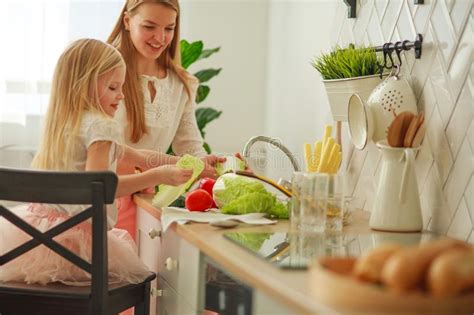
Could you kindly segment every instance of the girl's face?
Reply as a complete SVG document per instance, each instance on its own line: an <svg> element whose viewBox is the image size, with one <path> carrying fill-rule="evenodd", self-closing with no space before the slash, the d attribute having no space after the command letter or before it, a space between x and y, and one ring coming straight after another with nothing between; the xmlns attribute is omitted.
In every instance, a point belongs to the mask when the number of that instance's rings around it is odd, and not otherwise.
<svg viewBox="0 0 474 315"><path fill-rule="evenodd" d="M123 85L125 80L125 74L126 72L125 67L121 66L99 76L97 82L98 86L97 86L99 98L100 105L106 114L114 118L115 113L118 108L118 102L124 98L122 90Z"/></svg>
<svg viewBox="0 0 474 315"><path fill-rule="evenodd" d="M136 10L133 16L126 14L124 17L125 28L129 31L133 44L141 56L146 59L153 60L157 59L170 44L174 36L174 31L176 26L177 12L166 5L154 3L142 3Z"/></svg>

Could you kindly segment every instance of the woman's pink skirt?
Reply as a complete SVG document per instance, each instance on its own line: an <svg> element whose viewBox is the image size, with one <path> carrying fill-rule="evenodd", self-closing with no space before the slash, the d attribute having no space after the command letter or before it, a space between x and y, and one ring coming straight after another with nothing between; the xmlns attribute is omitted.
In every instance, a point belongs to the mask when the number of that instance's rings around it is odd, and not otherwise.
<svg viewBox="0 0 474 315"><path fill-rule="evenodd" d="M0 281L11 281L44 284L52 282L60 282L68 285L83 286L90 285L91 275L60 256L45 246L40 244L39 246L0 267ZM143 281L150 273L149 269L140 260L137 254L136 246L127 231L119 229L113 229L107 232L108 242L108 256L109 284L124 282L137 283ZM16 206L11 210L21 218L40 231L44 232L66 220L69 216L47 205L35 204ZM54 240L91 263L92 241L91 227L90 221L86 221L56 236ZM3 218L0 218L0 253L5 253L31 239L31 237Z"/></svg>

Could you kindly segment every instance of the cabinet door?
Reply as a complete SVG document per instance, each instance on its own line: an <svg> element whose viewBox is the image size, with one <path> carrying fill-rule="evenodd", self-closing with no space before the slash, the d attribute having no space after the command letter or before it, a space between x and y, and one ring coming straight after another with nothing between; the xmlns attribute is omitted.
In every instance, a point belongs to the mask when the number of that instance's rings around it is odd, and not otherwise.
<svg viewBox="0 0 474 315"><path fill-rule="evenodd" d="M137 209L137 230L138 228L137 239L138 253L140 258L148 267L152 271L158 274L159 268L159 254L161 251L162 244L161 237L158 235L161 230L161 222L139 206ZM158 299L152 296L150 306L150 314L156 314L157 300ZM151 284L152 290L160 290L155 279ZM149 235L152 230L156 231L155 235L152 234L153 238Z"/></svg>
<svg viewBox="0 0 474 315"><path fill-rule="evenodd" d="M165 233L161 233L161 222L139 206L137 212L137 240L139 255L142 261L153 271L166 281L168 286L181 297L181 301L185 301L192 309L196 310L203 309L204 284L203 279L204 276L202 259L199 250L180 237L173 229L168 229ZM162 297L153 296L151 300L151 310L150 314L160 313ZM152 284L152 290L161 292L164 295L161 285L164 281L155 281ZM154 231L154 238L149 237L150 231Z"/></svg>
<svg viewBox="0 0 474 315"><path fill-rule="evenodd" d="M204 271L203 260L198 249L183 239L179 237L175 231L169 229L162 235L162 245L159 266L159 271L160 275L179 295L183 297L190 306L194 309L202 309L203 305L204 287Z"/></svg>
<svg viewBox="0 0 474 315"><path fill-rule="evenodd" d="M161 290L161 297L158 298L159 306L156 315L194 315L201 314L203 313L193 308L184 300L182 296L175 291L163 278L159 278L158 280Z"/></svg>
<svg viewBox="0 0 474 315"><path fill-rule="evenodd" d="M162 239L160 235L161 231L161 224L159 220L154 217L146 211L141 208L137 208L137 230L138 228L137 238L138 252L141 259L153 272L158 272L159 260L159 254L161 250L162 245ZM155 235L150 236L150 231L155 231Z"/></svg>

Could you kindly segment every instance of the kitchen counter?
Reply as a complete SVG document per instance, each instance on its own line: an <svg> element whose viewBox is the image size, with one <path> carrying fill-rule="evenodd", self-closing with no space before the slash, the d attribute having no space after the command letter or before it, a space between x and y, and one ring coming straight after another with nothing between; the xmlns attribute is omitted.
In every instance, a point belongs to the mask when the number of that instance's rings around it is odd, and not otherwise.
<svg viewBox="0 0 474 315"><path fill-rule="evenodd" d="M310 294L308 270L287 270L276 267L223 237L223 232L239 232L250 231L266 233L281 232L287 232L289 228L289 221L281 220L275 225L244 227L244 225L231 229L223 229L200 223L190 223L183 225L174 224L170 227L178 236L197 248L205 256L210 258L233 277L252 288L270 297L296 314L327 314L332 312L323 305L318 304ZM352 215L351 223L344 228L344 233L361 234L381 233L370 230L368 226L369 213L364 211L355 211ZM161 210L151 205L152 195L138 194L134 199L138 206L156 219L160 221Z"/></svg>

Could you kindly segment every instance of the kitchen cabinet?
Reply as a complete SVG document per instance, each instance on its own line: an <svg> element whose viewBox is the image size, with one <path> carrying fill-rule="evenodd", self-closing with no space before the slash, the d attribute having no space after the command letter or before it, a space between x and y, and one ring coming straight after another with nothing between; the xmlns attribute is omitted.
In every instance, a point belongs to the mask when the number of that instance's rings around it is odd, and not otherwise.
<svg viewBox="0 0 474 315"><path fill-rule="evenodd" d="M286 270L278 268L224 238L223 233L229 231L205 224L193 223L182 225L173 224L165 233L159 233L161 210L151 206L152 195L136 195L135 200L138 206L138 244L140 256L147 265L159 275L154 285L152 302L153 314L170 315L204 314L206 303L206 294L218 308L226 310L225 314L251 315L324 314L333 314L331 310L315 301L311 294L307 270ZM206 283L208 267L210 264L229 277L236 280L244 291L243 303L233 303L236 291L215 288L213 292ZM289 225L285 219L270 226L252 226L236 228L232 231L257 231L267 233L288 231ZM368 217L364 217L361 230L368 231Z"/></svg>
<svg viewBox="0 0 474 315"><path fill-rule="evenodd" d="M185 240L179 237L173 229L163 232L161 230L161 224L158 217L151 214L139 206L137 212L137 242L139 255L143 262L153 271L157 273L158 277L152 284L151 314L197 314L202 307L201 298L203 282L201 278L205 275L201 270L203 267L202 257L198 249L192 246Z"/></svg>
<svg viewBox="0 0 474 315"><path fill-rule="evenodd" d="M159 225L159 221L149 213L138 207L137 212L137 244L139 257L147 266L151 270L156 271L158 268L161 250L161 239L159 235L160 231L154 231L158 234L150 236L149 233L153 232ZM157 300L156 295L159 291L158 280L158 276L151 284L152 292L152 296L150 304L150 314L156 314L156 304Z"/></svg>
<svg viewBox="0 0 474 315"><path fill-rule="evenodd" d="M159 299L157 306L156 313L152 314L163 315L171 315L176 314L189 315L200 314L201 312L194 308L186 302L182 295L178 293L175 289L162 278L160 276L159 283L161 294L157 299Z"/></svg>
<svg viewBox="0 0 474 315"><path fill-rule="evenodd" d="M153 215L142 207L137 208L137 242L139 255L143 262L152 270L159 275L152 285L150 313L158 315L173 315L202 314L205 307L207 269L210 264L198 248L192 245L184 239L172 228L162 233L159 217ZM246 293L251 295L235 304L236 291L223 289L216 291L209 290L207 294L214 294L209 298L213 299L212 304L216 305L218 311L228 314L293 314L283 306L263 293L249 288ZM217 263L212 262L212 267L226 273Z"/></svg>

